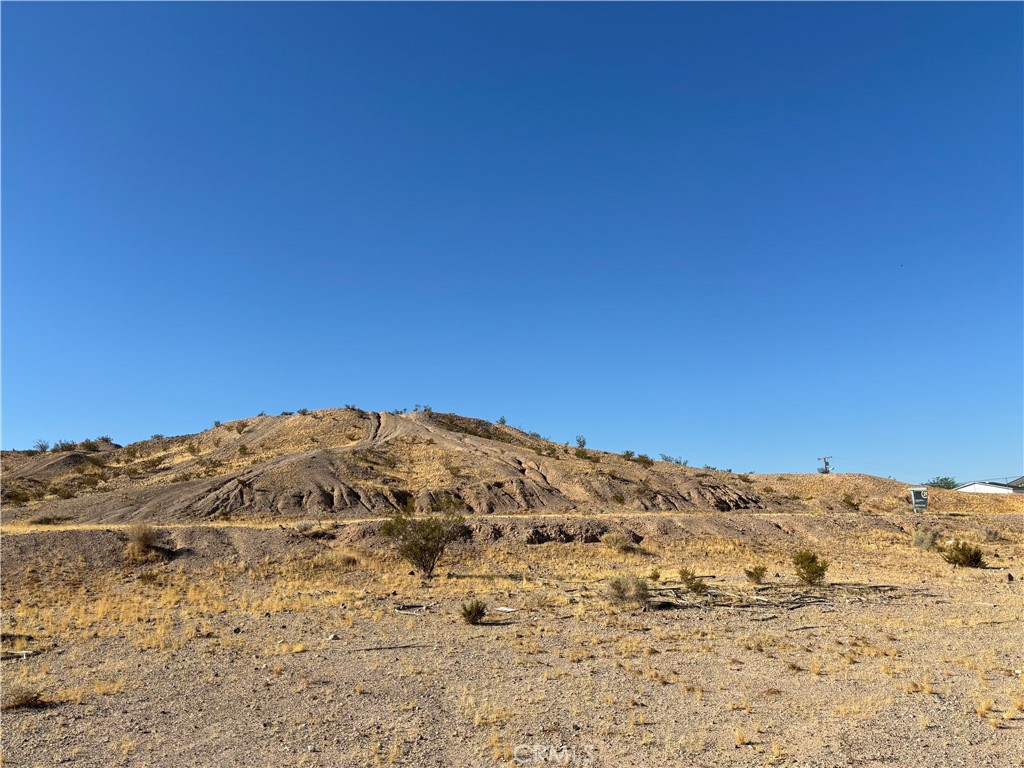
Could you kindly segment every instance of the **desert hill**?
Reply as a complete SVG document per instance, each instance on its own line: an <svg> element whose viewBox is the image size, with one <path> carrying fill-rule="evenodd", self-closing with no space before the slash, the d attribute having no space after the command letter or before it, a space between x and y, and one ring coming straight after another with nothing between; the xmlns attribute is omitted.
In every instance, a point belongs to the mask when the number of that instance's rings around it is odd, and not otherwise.
<svg viewBox="0 0 1024 768"><path fill-rule="evenodd" d="M7 451L3 455L5 521L25 521L42 517L82 523L111 523L138 520L165 522L212 519L323 518L349 519L390 514L412 503L422 511L445 497L456 500L469 515L512 514L541 511L573 514L744 510L770 512L832 511L891 512L907 508L906 484L863 475L749 475L561 445L507 425L431 411L396 414L347 407L273 416L264 415L220 424L198 434L154 438L122 447L107 440L86 442L58 452ZM969 511L978 501L965 494L935 491L932 504L943 511ZM1023 499L985 499L1011 511L1021 511Z"/></svg>

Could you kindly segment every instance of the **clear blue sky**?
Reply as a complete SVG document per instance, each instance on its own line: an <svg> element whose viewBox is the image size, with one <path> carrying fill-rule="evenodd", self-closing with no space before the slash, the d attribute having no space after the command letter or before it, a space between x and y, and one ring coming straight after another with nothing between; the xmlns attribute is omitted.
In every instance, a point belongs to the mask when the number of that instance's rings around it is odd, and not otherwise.
<svg viewBox="0 0 1024 768"><path fill-rule="evenodd" d="M865 472L915 482L943 474L968 479L1024 474L1022 4L409 4L4 3L2 7L2 447L109 434L120 442L203 430L216 420L351 403L377 410L423 405L523 426L562 442L583 433L593 448L669 454L738 471L812 472L825 452L841 472Z"/></svg>

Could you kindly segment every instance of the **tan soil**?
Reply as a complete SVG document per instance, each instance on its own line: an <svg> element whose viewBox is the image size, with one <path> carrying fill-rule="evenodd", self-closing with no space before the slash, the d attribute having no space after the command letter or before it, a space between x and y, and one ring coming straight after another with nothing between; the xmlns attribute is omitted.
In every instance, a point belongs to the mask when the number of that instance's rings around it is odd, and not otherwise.
<svg viewBox="0 0 1024 768"><path fill-rule="evenodd" d="M39 693L43 706L2 712L3 765L148 766L477 766L562 764L609 766L1024 766L1024 688L1021 681L1024 556L1024 499L935 492L928 515L909 513L904 484L863 476L741 476L656 463L650 470L609 454L581 459L509 428L423 414L395 417L340 411L314 417L261 417L239 432L228 425L198 436L153 441L125 465L110 448L106 481L76 497L5 505L0 550L3 703L13 702L19 690ZM425 504L439 491L464 498L473 539L453 546L430 583L412 574L378 532L398 488ZM230 499L239 479L266 490L315 487L316 476L347 484L363 506L307 501L258 513L242 504L228 514L209 514L209 499ZM249 435L261 458L213 477L169 483L165 469L118 475L112 470L161 455L174 472L189 471ZM913 531L922 524L941 530L940 543L962 538L983 547L987 569L954 569L935 551L913 547ZM153 520L164 559L135 564L124 558L132 520ZM825 586L804 588L795 579L789 557L806 546L831 562ZM625 573L648 577L654 598L645 607L611 600L610 580ZM5 456L5 469L22 481L39 476L44 457ZM708 598L682 591L677 570L684 565L708 579ZM474 598L490 607L485 625L463 624L458 607ZM742 570L758 563L769 567L765 587L748 584ZM599 542L608 532L637 543L629 552ZM295 452L312 435L332 447ZM494 484L519 480L520 498ZM611 499L612 488L623 489L624 504Z"/></svg>

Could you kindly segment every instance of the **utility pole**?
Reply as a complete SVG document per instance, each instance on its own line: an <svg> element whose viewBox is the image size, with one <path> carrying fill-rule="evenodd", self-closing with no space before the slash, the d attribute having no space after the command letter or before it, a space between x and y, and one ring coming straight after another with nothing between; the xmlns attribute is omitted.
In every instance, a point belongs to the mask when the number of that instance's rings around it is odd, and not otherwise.
<svg viewBox="0 0 1024 768"><path fill-rule="evenodd" d="M817 461L824 461L824 466L817 469L820 474L831 474L831 468L829 463L829 459L834 457L830 456L825 456L821 457L818 457Z"/></svg>

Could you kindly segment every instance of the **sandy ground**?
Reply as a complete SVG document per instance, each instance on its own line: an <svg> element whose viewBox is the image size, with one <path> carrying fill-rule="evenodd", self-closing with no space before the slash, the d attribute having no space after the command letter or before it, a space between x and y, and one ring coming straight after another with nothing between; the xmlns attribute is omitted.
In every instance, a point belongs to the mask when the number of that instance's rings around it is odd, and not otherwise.
<svg viewBox="0 0 1024 768"><path fill-rule="evenodd" d="M551 764L606 766L1024 766L1023 624L1024 528L1020 514L928 516L934 528L981 543L990 567L953 570L936 551L913 547L910 534L918 518L850 513L841 515L669 515L616 521L644 538L633 552L598 543L524 544L518 535L458 544L443 557L436 578L426 584L375 537L347 530L331 541L314 541L278 527L187 527L162 530L163 542L178 555L167 562L126 563L124 529L7 531L2 540L3 704L34 692L39 705L2 711L3 766L149 766L527 766ZM805 545L832 562L824 587L800 587L788 558ZM662 609L612 599L608 582L623 573L645 577ZM712 594L700 597L681 589L677 570L684 565L706 578ZM471 599L485 600L490 610L483 625L464 624L458 608ZM765 585L756 588L742 572L756 563L769 567Z"/></svg>

